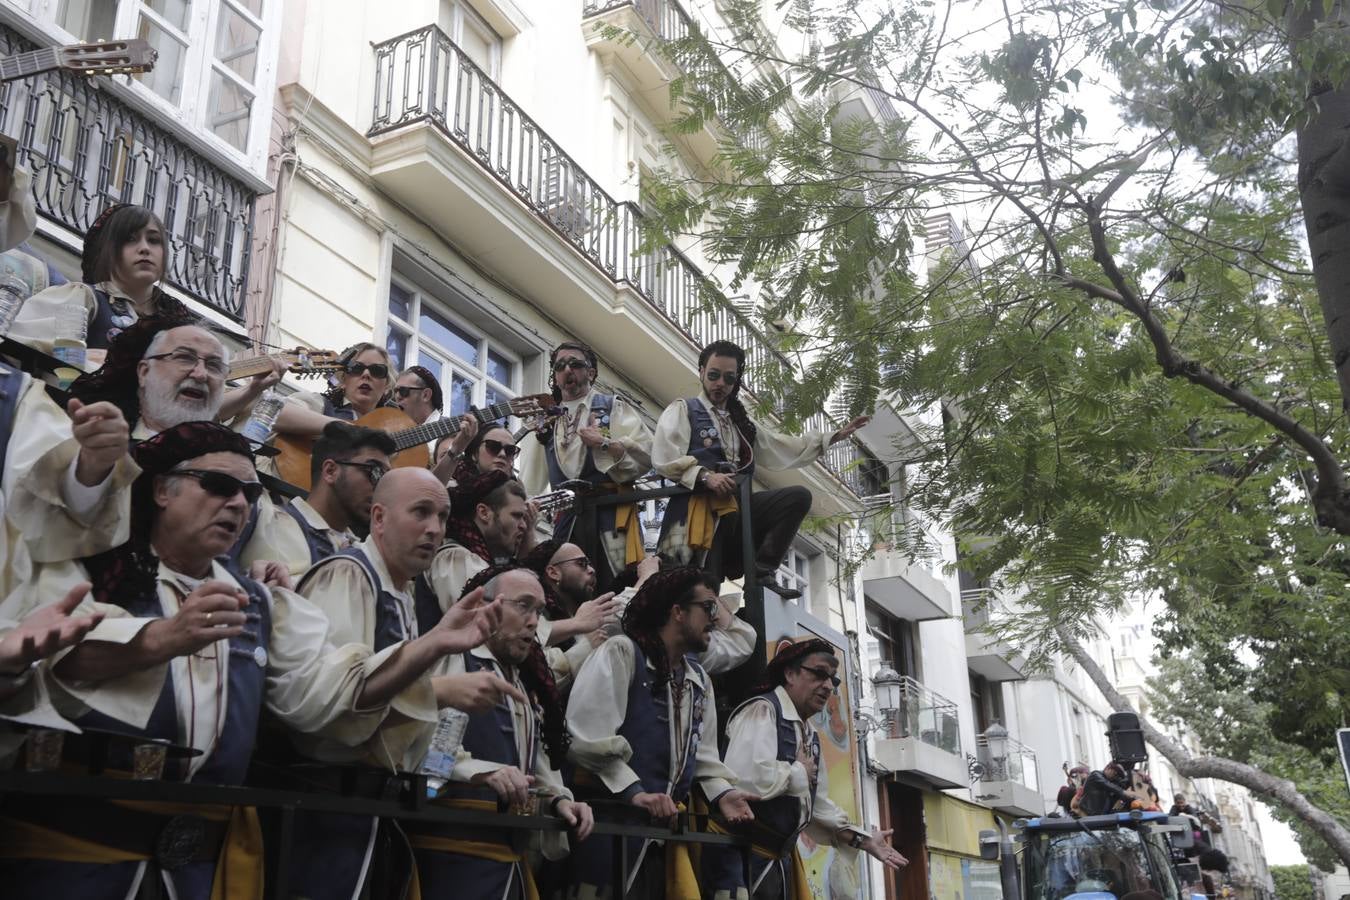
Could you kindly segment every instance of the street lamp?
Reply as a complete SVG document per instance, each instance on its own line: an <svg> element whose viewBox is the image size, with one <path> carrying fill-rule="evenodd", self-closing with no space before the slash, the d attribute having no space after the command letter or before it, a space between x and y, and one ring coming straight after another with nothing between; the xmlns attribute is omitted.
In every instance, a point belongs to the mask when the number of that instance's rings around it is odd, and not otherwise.
<svg viewBox="0 0 1350 900"><path fill-rule="evenodd" d="M899 719L903 690L903 680L899 673L888 665L883 664L874 675L872 679L877 700L877 707L886 725L886 737L893 738L898 737L896 725Z"/></svg>
<svg viewBox="0 0 1350 900"><path fill-rule="evenodd" d="M986 729L984 734L987 751L989 756L990 781L1001 781L1006 779L1009 733L1005 727L996 722Z"/></svg>

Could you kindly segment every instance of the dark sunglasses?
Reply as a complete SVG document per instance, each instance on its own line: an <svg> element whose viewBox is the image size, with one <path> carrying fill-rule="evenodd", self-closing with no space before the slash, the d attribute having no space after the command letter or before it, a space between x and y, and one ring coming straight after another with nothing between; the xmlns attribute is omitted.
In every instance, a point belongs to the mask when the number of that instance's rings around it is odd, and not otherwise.
<svg viewBox="0 0 1350 900"><path fill-rule="evenodd" d="M588 369L591 367L589 363L582 359L574 358L569 358L556 361L553 366L554 373L560 373L569 368L576 370Z"/></svg>
<svg viewBox="0 0 1350 900"><path fill-rule="evenodd" d="M798 668L811 674L817 681L822 682L829 681L833 688L837 689L841 685L841 680L838 676L834 675L826 668L799 666Z"/></svg>
<svg viewBox="0 0 1350 900"><path fill-rule="evenodd" d="M350 362L346 364L345 370L348 375L355 376L359 376L368 371L373 378L384 379L388 377L389 373L389 367L384 363L369 364L357 362Z"/></svg>
<svg viewBox="0 0 1350 900"><path fill-rule="evenodd" d="M401 399L405 399L414 392L425 390L427 389L425 387L403 386L396 386L394 389L395 394Z"/></svg>
<svg viewBox="0 0 1350 900"><path fill-rule="evenodd" d="M226 499L231 499L242 491L247 502L251 504L256 503L265 489L260 481L243 481L225 473L213 471L190 469L172 470L168 475L189 477L198 481L205 492L214 496Z"/></svg>
<svg viewBox="0 0 1350 900"><path fill-rule="evenodd" d="M591 568L591 564L588 556L582 556L566 559L553 564L559 566L571 563L576 563L580 568L585 569Z"/></svg>
<svg viewBox="0 0 1350 900"><path fill-rule="evenodd" d="M520 447L513 444L506 444L500 441L492 439L483 439L482 446L493 456L505 455L509 459L513 459L520 451Z"/></svg>
<svg viewBox="0 0 1350 900"><path fill-rule="evenodd" d="M715 619L717 614L718 600L714 599L698 602L692 602L688 604L688 609L701 608L707 615L711 619Z"/></svg>
<svg viewBox="0 0 1350 900"><path fill-rule="evenodd" d="M388 471L387 467L382 463L373 460L362 462L334 460L338 465L364 469L372 485L377 485L381 479Z"/></svg>
<svg viewBox="0 0 1350 900"><path fill-rule="evenodd" d="M739 376L737 372L730 371L726 372L719 372L716 370L711 370L706 373L706 377L713 382L721 381L728 384L735 384L739 381Z"/></svg>

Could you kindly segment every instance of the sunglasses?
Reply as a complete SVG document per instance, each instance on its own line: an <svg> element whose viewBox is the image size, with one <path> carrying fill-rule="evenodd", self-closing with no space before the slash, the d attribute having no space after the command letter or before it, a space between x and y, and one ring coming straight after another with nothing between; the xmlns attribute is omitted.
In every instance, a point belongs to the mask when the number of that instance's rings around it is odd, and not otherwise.
<svg viewBox="0 0 1350 900"><path fill-rule="evenodd" d="M815 667L799 666L798 668L811 674L817 681L822 682L829 681L833 688L837 689L841 683L841 679L837 676L831 673L829 669Z"/></svg>
<svg viewBox="0 0 1350 900"><path fill-rule="evenodd" d="M728 384L735 384L739 381L739 376L737 372L730 371L726 372L720 372L717 370L709 370L706 374L707 379L713 382L721 381Z"/></svg>
<svg viewBox="0 0 1350 900"><path fill-rule="evenodd" d="M707 615L711 619L715 619L717 614L718 600L714 599L698 602L692 602L688 604L688 609L701 608Z"/></svg>
<svg viewBox="0 0 1350 900"><path fill-rule="evenodd" d="M405 399L411 395L412 393L426 389L425 387L403 386L398 386L394 388L395 394L401 399ZM381 377L377 375L376 377Z"/></svg>
<svg viewBox="0 0 1350 900"><path fill-rule="evenodd" d="M569 368L576 370L590 369L591 365L583 359L573 358L569 358L556 361L553 366L554 373L560 373Z"/></svg>
<svg viewBox="0 0 1350 900"><path fill-rule="evenodd" d="M504 455L509 459L513 459L520 451L520 447L513 444L506 444L500 441L492 439L484 439L481 445L488 451L490 455L497 456Z"/></svg>
<svg viewBox="0 0 1350 900"><path fill-rule="evenodd" d="M585 569L591 568L591 563L588 557L584 555L582 556L566 559L554 564L559 566L571 563L576 563L580 568Z"/></svg>
<svg viewBox="0 0 1350 900"><path fill-rule="evenodd" d="M265 487L258 481L243 481L225 473L213 471L190 469L177 469L167 474L174 476L185 476L197 480L204 491L213 496L225 499L230 499L242 492L248 504L256 503L262 494Z"/></svg>
<svg viewBox="0 0 1350 900"><path fill-rule="evenodd" d="M361 462L334 460L338 465L351 467L365 470L368 478L373 486L377 485L381 479L388 471L387 467L383 464L377 461L369 461Z"/></svg>
<svg viewBox="0 0 1350 900"><path fill-rule="evenodd" d="M389 373L389 367L384 363L369 364L357 362L350 362L346 364L345 370L348 375L355 376L359 376L368 371L373 378L380 379L384 379L388 377Z"/></svg>

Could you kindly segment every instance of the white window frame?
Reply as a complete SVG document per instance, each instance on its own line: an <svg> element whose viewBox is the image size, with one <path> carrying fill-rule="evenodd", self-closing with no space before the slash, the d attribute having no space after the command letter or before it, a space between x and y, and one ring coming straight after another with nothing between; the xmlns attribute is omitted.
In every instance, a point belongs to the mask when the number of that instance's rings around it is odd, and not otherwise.
<svg viewBox="0 0 1350 900"><path fill-rule="evenodd" d="M488 69L484 74L495 83L500 84L503 38L490 23L464 0L442 0L443 7L448 14L449 26L449 39L459 47L463 48L463 35L466 24L489 39L490 53Z"/></svg>
<svg viewBox="0 0 1350 900"><path fill-rule="evenodd" d="M136 76L114 76L165 117L170 128L185 130L206 141L213 150L263 177L266 172L266 157L276 83L283 0L263 0L262 17L258 17L234 0L191 0L186 32L181 32L148 7L145 0L112 0L118 4L113 35L96 35L91 38L136 37L140 14L171 33L184 35L188 41L183 69L180 102L176 105L137 80ZM216 30L222 5L227 5L261 29L257 51L257 67L252 85L244 85L253 95L246 148L242 151L215 133L209 120L211 73L219 71L238 84L244 80L215 61ZM57 43L76 43L86 39L68 32L57 23L56 15L60 0L30 0L30 4L13 4L27 10L49 30Z"/></svg>
<svg viewBox="0 0 1350 900"><path fill-rule="evenodd" d="M811 598L811 570L813 558L795 547L790 547L774 574L774 579L777 584L787 588L795 588L801 592L801 598L791 601L809 611Z"/></svg>
<svg viewBox="0 0 1350 900"><path fill-rule="evenodd" d="M450 303L426 291L410 279L395 272L390 277L390 285L409 294L409 321L397 316L389 304L389 295L385 297L385 322L381 345L387 347L391 331L397 331L407 335L404 366L420 364L420 358L424 349L442 363L441 370L435 373L441 382L446 404L443 415L450 415L452 379L445 377L447 368L473 384L471 403L480 408L487 405L487 391L489 386L501 397L514 398L521 394L524 375L524 361L520 355L455 312ZM479 363L474 365L428 338L423 338L419 325L423 304L475 339ZM512 364L512 384L505 384L487 375L487 365L489 350L505 358ZM511 418L512 428L517 423Z"/></svg>

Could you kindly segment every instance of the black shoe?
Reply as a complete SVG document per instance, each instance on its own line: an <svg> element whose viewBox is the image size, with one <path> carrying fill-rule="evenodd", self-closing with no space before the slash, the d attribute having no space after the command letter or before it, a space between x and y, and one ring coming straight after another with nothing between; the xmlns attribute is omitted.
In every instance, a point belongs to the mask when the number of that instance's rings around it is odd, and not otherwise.
<svg viewBox="0 0 1350 900"><path fill-rule="evenodd" d="M778 595L783 600L791 601L800 599L803 595L801 591L794 588L784 587L776 583L771 582L765 587Z"/></svg>

